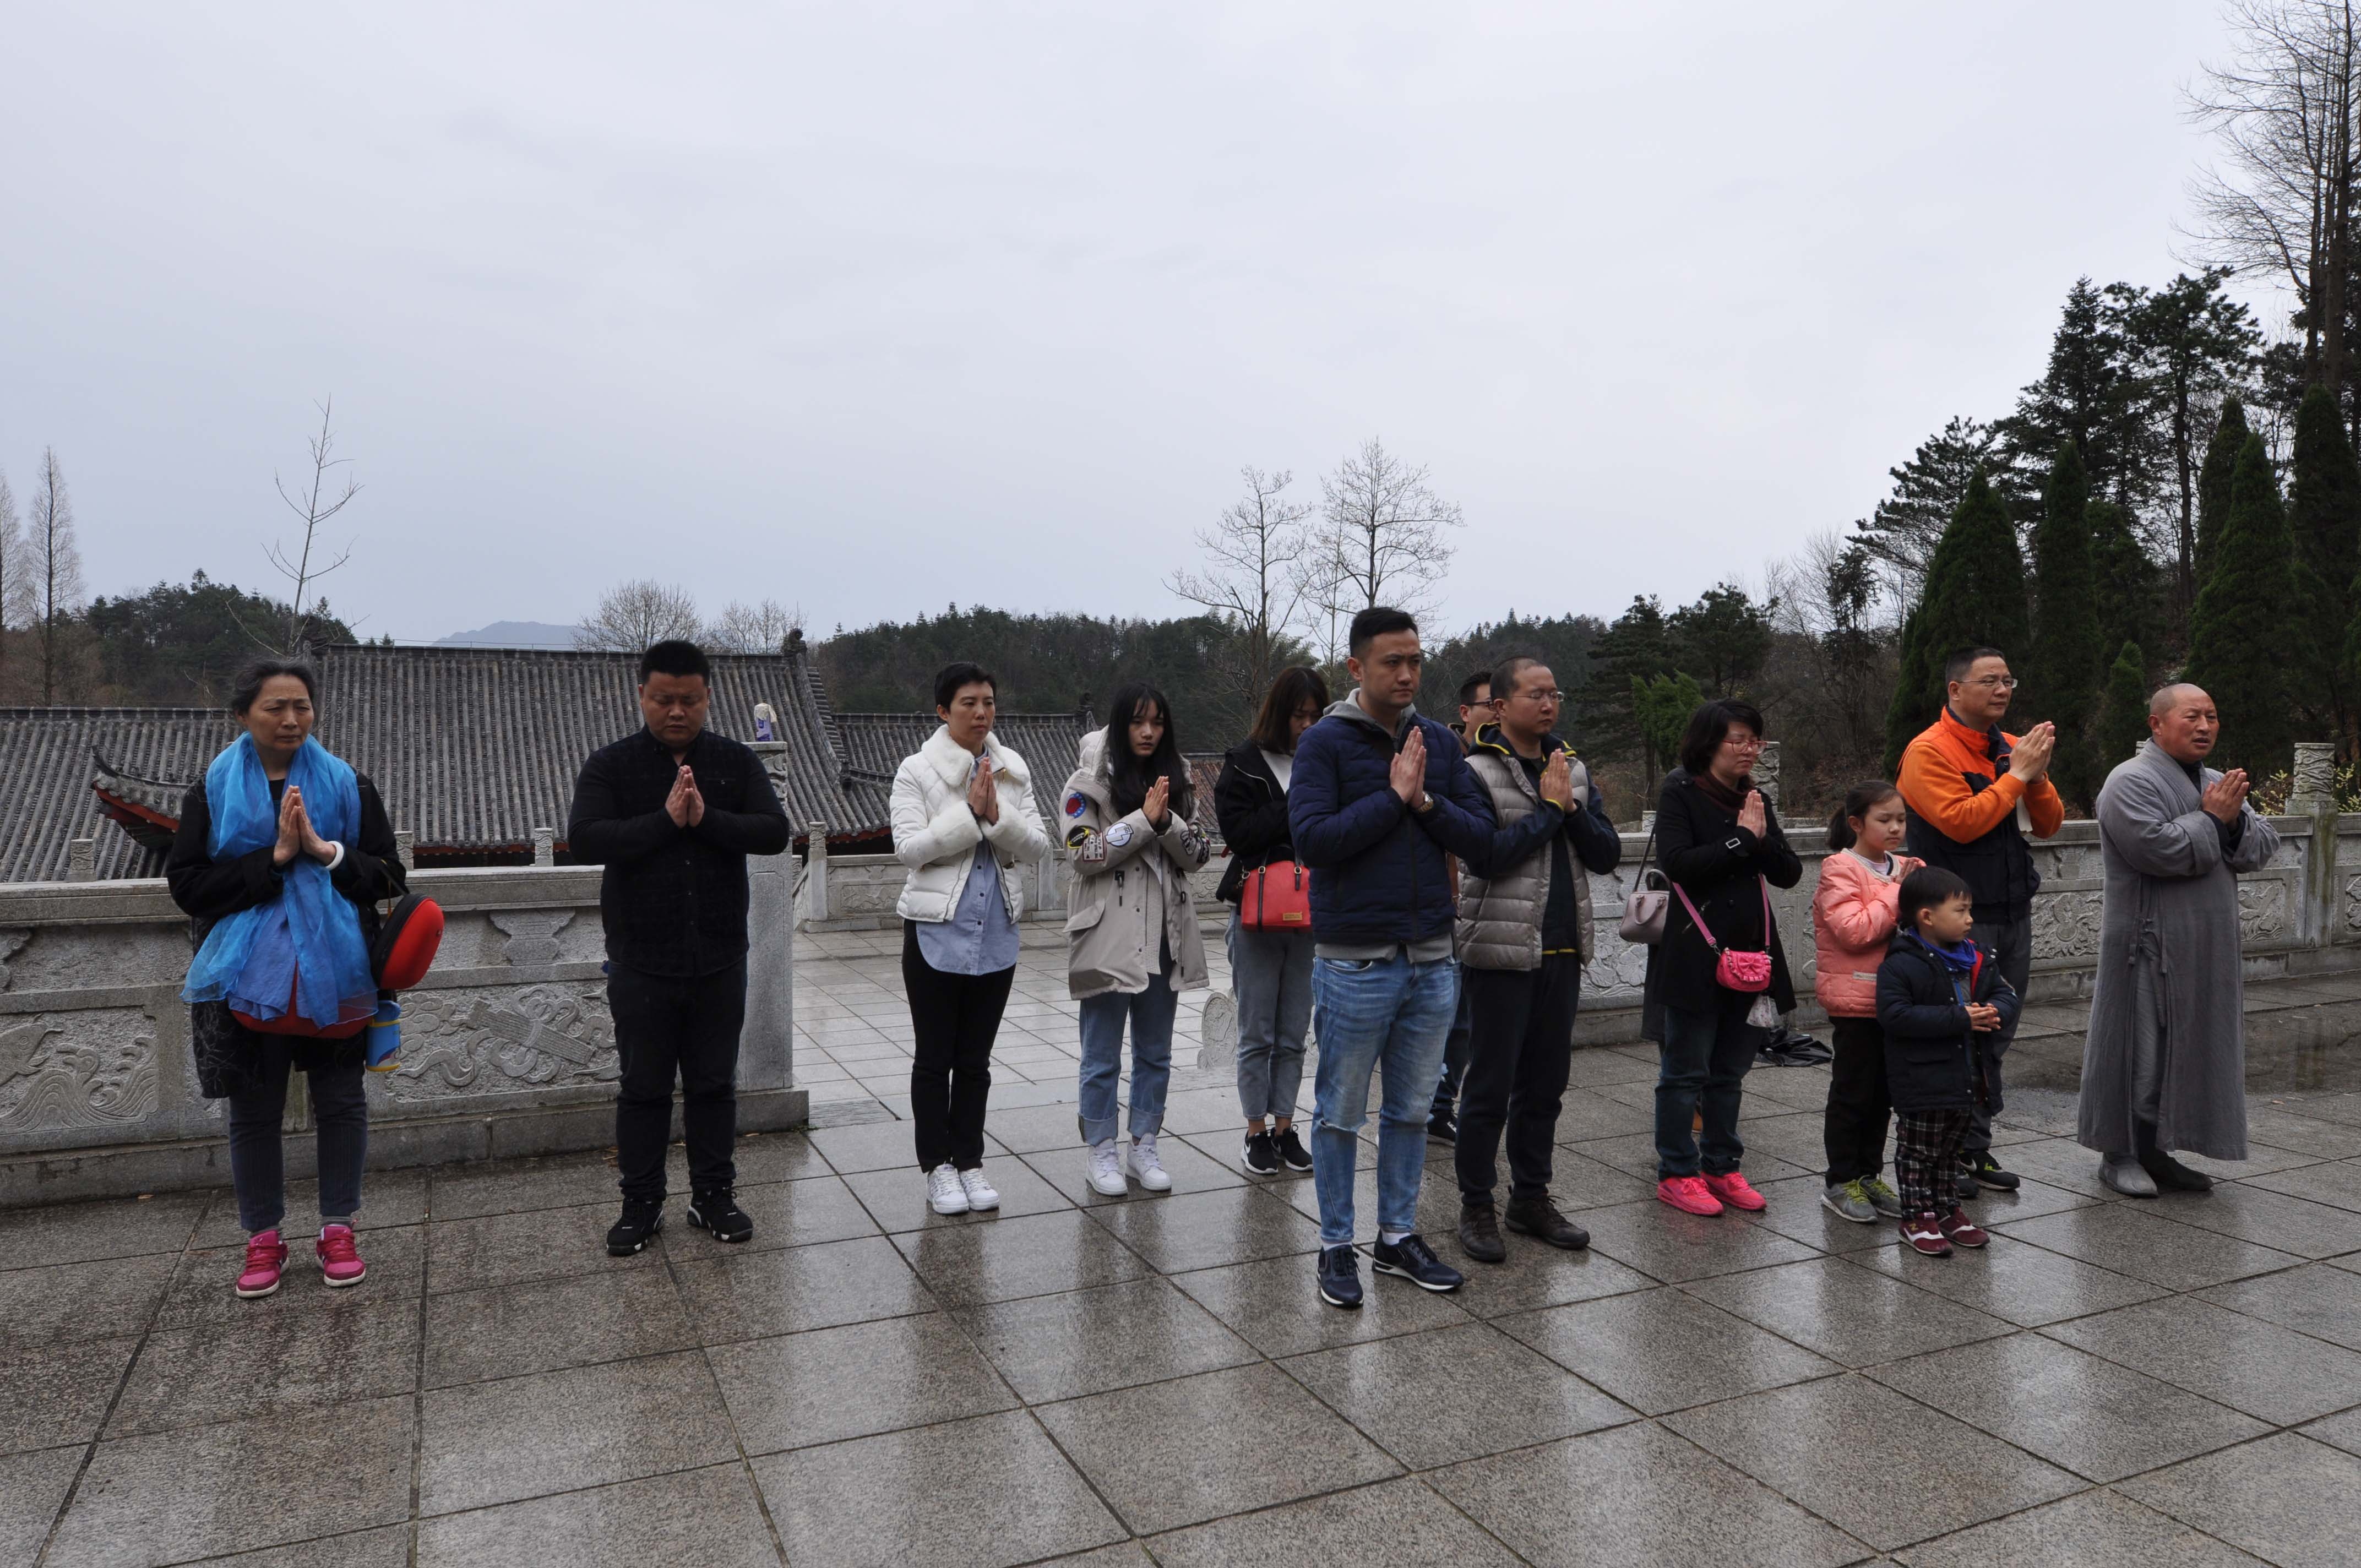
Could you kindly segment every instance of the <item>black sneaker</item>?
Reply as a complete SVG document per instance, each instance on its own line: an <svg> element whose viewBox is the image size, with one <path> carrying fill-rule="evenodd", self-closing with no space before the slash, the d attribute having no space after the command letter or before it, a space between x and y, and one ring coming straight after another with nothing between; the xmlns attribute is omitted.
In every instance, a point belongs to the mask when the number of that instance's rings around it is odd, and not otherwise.
<svg viewBox="0 0 2361 1568"><path fill-rule="evenodd" d="M1510 1231L1536 1237L1554 1246L1573 1251L1587 1248L1590 1239L1587 1230L1565 1217L1546 1196L1530 1199L1511 1198L1505 1210L1504 1222Z"/></svg>
<svg viewBox="0 0 2361 1568"><path fill-rule="evenodd" d="M1496 1264L1505 1261L1506 1249L1500 1235L1496 1212L1488 1202L1478 1204L1463 1202L1457 1234L1458 1244L1466 1255L1477 1262Z"/></svg>
<svg viewBox="0 0 2361 1568"><path fill-rule="evenodd" d="M1358 1274L1357 1253L1348 1245L1323 1248L1319 1261L1318 1289L1321 1299L1331 1306L1347 1310L1357 1310L1362 1306L1363 1291Z"/></svg>
<svg viewBox="0 0 2361 1568"><path fill-rule="evenodd" d="M1390 1245L1380 1240L1371 1248L1374 1270L1404 1277L1424 1289L1440 1293L1455 1290L1465 1283L1465 1276L1442 1262L1419 1234L1411 1234Z"/></svg>
<svg viewBox="0 0 2361 1568"><path fill-rule="evenodd" d="M1976 1168L1972 1160L1968 1160L1954 1168L1954 1192L1956 1198L1962 1201L1977 1197L1980 1190L1976 1175Z"/></svg>
<svg viewBox="0 0 2361 1568"><path fill-rule="evenodd" d="M1278 1156L1289 1169L1300 1173L1311 1172L1313 1167L1312 1156L1296 1133L1295 1128L1291 1125L1275 1134L1275 1139Z"/></svg>
<svg viewBox="0 0 2361 1568"><path fill-rule="evenodd" d="M1428 1137L1444 1143L1456 1145L1457 1124L1454 1112L1447 1110L1437 1110L1432 1113L1427 1127Z"/></svg>
<svg viewBox="0 0 2361 1568"><path fill-rule="evenodd" d="M630 1256L640 1253L662 1229L663 1200L644 1201L626 1200L621 1216L607 1235L607 1249L610 1256Z"/></svg>
<svg viewBox="0 0 2361 1568"><path fill-rule="evenodd" d="M1257 1131L1247 1135L1244 1141L1241 1158L1243 1169L1250 1175L1266 1176L1277 1174L1280 1168L1279 1153L1272 1135L1266 1131Z"/></svg>
<svg viewBox="0 0 2361 1568"><path fill-rule="evenodd" d="M1979 1184L2004 1191L2014 1191L2020 1188L2021 1179L2018 1175L2004 1170L1989 1150L1968 1156L1966 1162L1967 1168Z"/></svg>
<svg viewBox="0 0 2361 1568"><path fill-rule="evenodd" d="M751 1219L735 1205L733 1193L726 1189L697 1195L687 1208L686 1218L691 1225L709 1232L718 1242L739 1244L752 1239L753 1228Z"/></svg>

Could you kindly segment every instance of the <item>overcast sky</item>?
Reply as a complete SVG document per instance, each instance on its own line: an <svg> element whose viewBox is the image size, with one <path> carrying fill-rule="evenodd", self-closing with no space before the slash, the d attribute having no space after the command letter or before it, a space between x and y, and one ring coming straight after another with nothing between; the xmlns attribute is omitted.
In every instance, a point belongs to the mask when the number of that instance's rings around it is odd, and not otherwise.
<svg viewBox="0 0 2361 1568"><path fill-rule="evenodd" d="M731 597L799 603L815 632L962 605L1176 614L1162 582L1236 490L1239 465L1292 468L1303 497L1364 437L1379 435L1466 510L1444 616L1454 627L1507 611L1613 613L1638 590L1682 599L1868 512L1911 447L1954 412L1992 417L2036 374L2072 279L2167 280L2202 137L2182 118L2180 88L2224 42L2213 0L1935 6L1532 5L11 5L0 126L0 463L22 500L45 443L69 475L93 594L209 574L277 592L261 548L287 532L270 481L301 466L315 399L334 396L339 446L366 488L346 514L354 562L327 584L333 606L368 633L426 640L502 618L570 621L624 577L678 581L712 611Z"/></svg>

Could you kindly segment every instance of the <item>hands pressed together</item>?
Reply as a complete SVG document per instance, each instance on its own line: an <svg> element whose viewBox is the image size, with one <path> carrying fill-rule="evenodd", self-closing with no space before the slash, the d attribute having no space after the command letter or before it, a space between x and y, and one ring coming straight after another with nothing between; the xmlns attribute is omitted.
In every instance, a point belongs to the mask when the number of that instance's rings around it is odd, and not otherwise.
<svg viewBox="0 0 2361 1568"><path fill-rule="evenodd" d="M273 849L273 864L282 868L290 864L299 853L324 863L334 859L338 846L321 838L313 828L301 796L300 787L290 784L283 793L278 815L277 839Z"/></svg>
<svg viewBox="0 0 2361 1568"><path fill-rule="evenodd" d="M980 821L987 825L996 824L998 816L997 791L989 763L980 759L972 771L966 799L972 812Z"/></svg>
<svg viewBox="0 0 2361 1568"><path fill-rule="evenodd" d="M1969 1003L1966 1008L1972 1029L1981 1032L1996 1031L2001 1025L2000 1013L1996 1006L1989 1003Z"/></svg>
<svg viewBox="0 0 2361 1568"><path fill-rule="evenodd" d="M1166 825L1170 791L1169 776L1159 775L1146 793L1141 809L1152 828L1160 833Z"/></svg>
<svg viewBox="0 0 2361 1568"><path fill-rule="evenodd" d="M1751 790L1746 796L1738 816L1738 826L1759 838L1766 831L1766 810L1763 795L1759 790Z"/></svg>
<svg viewBox="0 0 2361 1568"><path fill-rule="evenodd" d="M1539 794L1543 800L1558 806L1562 812L1570 814L1578 807L1573 799L1570 768L1564 751L1556 751L1552 753L1543 769L1539 784Z"/></svg>
<svg viewBox="0 0 2361 1568"><path fill-rule="evenodd" d="M1426 749L1422 729L1413 727L1408 740L1390 763L1389 785L1406 805L1416 806L1422 794L1426 762Z"/></svg>
<svg viewBox="0 0 2361 1568"><path fill-rule="evenodd" d="M691 767L682 763L664 805L666 815L676 827L693 827L701 822L706 808Z"/></svg>
<svg viewBox="0 0 2361 1568"><path fill-rule="evenodd" d="M2206 787L2202 794L2202 809L2226 825L2236 820L2249 791L2248 774L2242 769L2233 769Z"/></svg>
<svg viewBox="0 0 2361 1568"><path fill-rule="evenodd" d="M2055 725L2048 720L2035 725L2016 741L2011 755L2009 773L2024 784L2037 783L2044 777L2054 755L2057 735Z"/></svg>

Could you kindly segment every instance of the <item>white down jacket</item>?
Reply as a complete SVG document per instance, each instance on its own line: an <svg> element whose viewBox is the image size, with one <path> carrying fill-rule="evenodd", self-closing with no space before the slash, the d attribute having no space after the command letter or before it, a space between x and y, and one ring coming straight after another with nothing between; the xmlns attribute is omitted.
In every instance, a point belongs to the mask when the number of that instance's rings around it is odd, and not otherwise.
<svg viewBox="0 0 2361 1568"><path fill-rule="evenodd" d="M987 732L983 751L992 766L998 802L998 821L985 826L968 806L967 791L975 758L950 740L947 727L939 727L933 737L898 767L891 788L890 817L895 855L909 870L895 911L904 918L923 923L945 922L959 905L978 844L989 842L1003 872L1000 883L1012 920L1022 919L1022 887L1013 870L1020 862L1038 862L1049 852L1049 841L1032 793L1030 772L1023 759Z"/></svg>

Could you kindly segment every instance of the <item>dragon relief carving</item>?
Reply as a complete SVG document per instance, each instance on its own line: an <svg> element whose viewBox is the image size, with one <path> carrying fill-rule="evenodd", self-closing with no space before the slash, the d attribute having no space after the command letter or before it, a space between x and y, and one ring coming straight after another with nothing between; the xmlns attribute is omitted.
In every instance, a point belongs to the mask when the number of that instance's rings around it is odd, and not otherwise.
<svg viewBox="0 0 2361 1568"><path fill-rule="evenodd" d="M29 927L0 928L0 991L5 991L11 982L10 960L30 943L32 933Z"/></svg>
<svg viewBox="0 0 2361 1568"><path fill-rule="evenodd" d="M110 1012L37 1015L0 1027L0 1129L52 1130L119 1126L138 1122L153 1114L158 1102L157 1040L136 1026L147 1021L134 1015L132 1027L124 1029L125 1014Z"/></svg>
<svg viewBox="0 0 2361 1568"><path fill-rule="evenodd" d="M514 992L452 992L415 993L405 1004L401 1064L390 1075L387 1091L399 1100L426 1100L458 1092L490 1093L557 1085L613 1081L619 1075L610 1023L598 985L536 985Z"/></svg>
<svg viewBox="0 0 2361 1568"><path fill-rule="evenodd" d="M2249 943L2280 935L2286 927L2290 899L2289 883L2279 878L2243 880L2238 883L2239 917L2242 940Z"/></svg>

